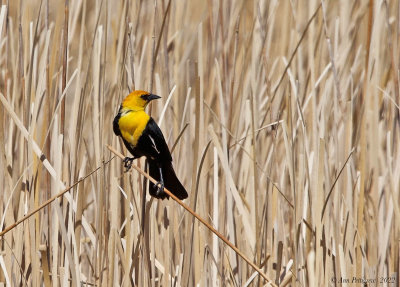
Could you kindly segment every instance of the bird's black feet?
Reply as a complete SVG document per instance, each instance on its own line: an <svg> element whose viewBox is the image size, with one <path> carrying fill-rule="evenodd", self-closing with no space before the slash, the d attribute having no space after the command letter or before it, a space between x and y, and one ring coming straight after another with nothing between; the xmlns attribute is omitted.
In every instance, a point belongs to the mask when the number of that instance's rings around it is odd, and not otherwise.
<svg viewBox="0 0 400 287"><path fill-rule="evenodd" d="M164 183L161 181L160 181L155 184L156 189L157 187L156 196L161 197L165 194L164 191Z"/></svg>
<svg viewBox="0 0 400 287"><path fill-rule="evenodd" d="M128 172L132 166L133 162L133 159L134 161L135 157L125 157L123 161L125 169L125 172Z"/></svg>

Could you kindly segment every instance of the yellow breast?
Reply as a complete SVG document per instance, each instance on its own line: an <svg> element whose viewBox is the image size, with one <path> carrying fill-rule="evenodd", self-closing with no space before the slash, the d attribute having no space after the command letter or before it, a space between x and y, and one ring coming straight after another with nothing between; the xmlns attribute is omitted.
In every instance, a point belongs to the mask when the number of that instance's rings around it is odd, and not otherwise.
<svg viewBox="0 0 400 287"><path fill-rule="evenodd" d="M147 115L143 110L141 111L129 111L123 112L119 120L119 127L123 138L132 145L136 146L139 138L142 134L151 116Z"/></svg>

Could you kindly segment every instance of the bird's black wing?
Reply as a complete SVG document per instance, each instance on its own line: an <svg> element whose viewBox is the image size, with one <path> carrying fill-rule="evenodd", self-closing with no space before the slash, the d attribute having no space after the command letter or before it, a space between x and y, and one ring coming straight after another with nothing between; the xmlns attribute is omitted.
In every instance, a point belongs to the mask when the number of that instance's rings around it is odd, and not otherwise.
<svg viewBox="0 0 400 287"><path fill-rule="evenodd" d="M168 146L160 129L156 123L153 118L150 117L145 129L139 139L135 149L138 150L150 160L161 163L164 162L172 162L172 158Z"/></svg>
<svg viewBox="0 0 400 287"><path fill-rule="evenodd" d="M135 152L143 154L147 157L149 165L149 174L157 181L162 181L167 189L171 191L177 197L182 200L188 197L187 192L177 177L172 165L172 158L168 146L160 129L153 119L150 118L135 148ZM149 185L149 191L152 196L163 199L170 197L164 192L158 192L158 186L150 182ZM160 171L164 177L161 179Z"/></svg>

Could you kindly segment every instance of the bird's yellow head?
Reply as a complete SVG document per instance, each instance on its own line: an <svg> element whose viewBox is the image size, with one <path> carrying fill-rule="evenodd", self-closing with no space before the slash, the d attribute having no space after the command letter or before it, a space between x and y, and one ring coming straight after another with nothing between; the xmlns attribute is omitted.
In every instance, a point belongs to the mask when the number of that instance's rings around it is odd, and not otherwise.
<svg viewBox="0 0 400 287"><path fill-rule="evenodd" d="M123 100L122 104L122 108L134 110L143 110L148 104L152 100L160 98L159 96L150 93L145 91L140 90L136 90L132 92Z"/></svg>

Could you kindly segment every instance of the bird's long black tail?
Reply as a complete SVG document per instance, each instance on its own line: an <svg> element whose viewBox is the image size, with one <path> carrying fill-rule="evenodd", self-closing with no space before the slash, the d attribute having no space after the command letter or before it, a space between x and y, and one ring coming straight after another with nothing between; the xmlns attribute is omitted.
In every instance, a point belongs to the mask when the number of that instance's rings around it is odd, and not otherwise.
<svg viewBox="0 0 400 287"><path fill-rule="evenodd" d="M154 178L156 181L160 182L161 179L160 174L159 166L161 165L162 176L164 183L164 187L170 191L177 197L182 200L188 197L187 192L177 177L174 170L171 162L165 162L161 164L153 161L149 161L149 172L150 176ZM158 187L150 181L149 186L149 192L152 196L157 198L164 199L170 197L164 192L158 193Z"/></svg>

